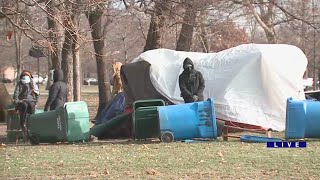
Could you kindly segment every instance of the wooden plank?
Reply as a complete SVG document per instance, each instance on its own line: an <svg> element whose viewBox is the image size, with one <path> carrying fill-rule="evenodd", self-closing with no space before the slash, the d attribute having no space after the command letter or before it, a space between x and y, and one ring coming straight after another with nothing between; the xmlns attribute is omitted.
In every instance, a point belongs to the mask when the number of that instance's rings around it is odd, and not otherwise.
<svg viewBox="0 0 320 180"><path fill-rule="evenodd" d="M225 125L224 127L226 128L235 129L242 130L250 132L253 132L262 134L266 134L267 131L256 130L243 128L239 127Z"/></svg>

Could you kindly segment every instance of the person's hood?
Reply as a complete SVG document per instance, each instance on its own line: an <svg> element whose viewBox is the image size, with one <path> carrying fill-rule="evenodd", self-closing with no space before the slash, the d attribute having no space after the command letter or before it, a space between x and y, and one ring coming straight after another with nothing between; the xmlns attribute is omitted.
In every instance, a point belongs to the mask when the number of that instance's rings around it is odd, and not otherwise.
<svg viewBox="0 0 320 180"><path fill-rule="evenodd" d="M20 81L21 80L23 76L29 76L30 78L34 78L33 77L30 71L26 70L23 70L21 73L19 79L20 77Z"/></svg>
<svg viewBox="0 0 320 180"><path fill-rule="evenodd" d="M186 58L183 63L183 67L186 67L184 66L188 64L192 65L193 70L194 69L194 65L191 59L190 58Z"/></svg>
<svg viewBox="0 0 320 180"><path fill-rule="evenodd" d="M53 78L54 82L61 81L63 81L64 77L63 72L61 69L57 69L54 71Z"/></svg>

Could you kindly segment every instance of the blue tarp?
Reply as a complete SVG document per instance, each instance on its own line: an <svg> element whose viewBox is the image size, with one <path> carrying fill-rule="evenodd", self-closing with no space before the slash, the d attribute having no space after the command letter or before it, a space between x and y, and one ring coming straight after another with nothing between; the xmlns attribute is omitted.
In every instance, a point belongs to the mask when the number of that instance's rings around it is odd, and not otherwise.
<svg viewBox="0 0 320 180"><path fill-rule="evenodd" d="M98 125L104 123L113 118L123 113L125 108L125 97L123 92L121 92L117 94L112 100L101 112L98 116L96 120L95 125Z"/></svg>

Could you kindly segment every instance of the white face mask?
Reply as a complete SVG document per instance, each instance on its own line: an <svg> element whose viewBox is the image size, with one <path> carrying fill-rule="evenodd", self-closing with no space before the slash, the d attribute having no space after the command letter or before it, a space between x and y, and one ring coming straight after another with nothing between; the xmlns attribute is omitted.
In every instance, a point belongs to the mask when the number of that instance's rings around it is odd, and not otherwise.
<svg viewBox="0 0 320 180"><path fill-rule="evenodd" d="M31 80L29 76L24 76L21 78L21 82L24 84L30 83Z"/></svg>

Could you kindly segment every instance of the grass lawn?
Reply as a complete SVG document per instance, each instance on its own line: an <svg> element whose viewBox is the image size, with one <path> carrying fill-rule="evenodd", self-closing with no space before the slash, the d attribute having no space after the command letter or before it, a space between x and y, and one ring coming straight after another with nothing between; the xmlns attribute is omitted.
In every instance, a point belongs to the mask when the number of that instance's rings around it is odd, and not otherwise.
<svg viewBox="0 0 320 180"><path fill-rule="evenodd" d="M320 141L309 141L307 147L303 149L278 149L266 148L266 144L242 143L235 139L230 139L227 143L221 139L217 142L185 143L178 142L172 143L160 143L157 139L150 141L115 140L101 141L79 144L44 144L37 146L32 146L28 144L7 144L4 140L6 136L6 124L0 123L0 179L120 179L238 179L320 179ZM97 94L91 93L83 93L82 98L88 105L91 117L94 116L98 103L97 98ZM47 96L41 95L39 107L43 107ZM284 132L275 134L276 137L284 137Z"/></svg>
<svg viewBox="0 0 320 180"><path fill-rule="evenodd" d="M309 142L307 149L270 149L265 147L265 144L259 144L241 143L237 141L221 142L193 143L170 143L168 144L155 142L153 143L141 143L133 141L115 142L94 142L86 144L75 144L43 145L37 146L23 145L17 146L11 145L0 148L2 175L4 179L110 179L319 179L320 175L320 156L320 142Z"/></svg>

